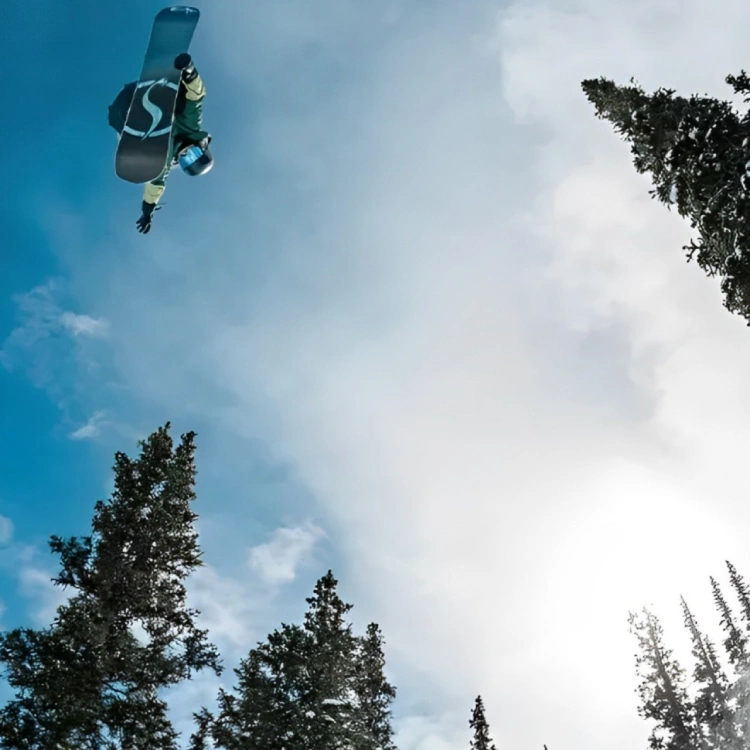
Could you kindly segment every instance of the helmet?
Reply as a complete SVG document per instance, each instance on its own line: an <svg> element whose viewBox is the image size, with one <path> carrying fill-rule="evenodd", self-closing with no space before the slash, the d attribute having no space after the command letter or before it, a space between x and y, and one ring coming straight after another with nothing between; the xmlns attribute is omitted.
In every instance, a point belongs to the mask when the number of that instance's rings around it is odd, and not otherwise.
<svg viewBox="0 0 750 750"><path fill-rule="evenodd" d="M210 170L213 166L214 160L209 148L209 139L207 139L197 144L192 144L185 147L178 152L178 161L181 168L185 173L191 176L196 176L204 174Z"/></svg>

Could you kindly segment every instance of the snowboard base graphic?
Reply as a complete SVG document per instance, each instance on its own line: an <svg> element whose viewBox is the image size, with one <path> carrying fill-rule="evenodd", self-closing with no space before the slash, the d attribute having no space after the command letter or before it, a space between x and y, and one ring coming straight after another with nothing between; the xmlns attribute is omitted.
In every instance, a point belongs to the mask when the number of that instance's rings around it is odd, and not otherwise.
<svg viewBox="0 0 750 750"><path fill-rule="evenodd" d="M115 168L117 175L124 180L135 183L143 183L154 179L160 175L166 166L168 158L172 123L182 72L174 68L174 60L181 52L187 52L200 16L198 8L183 6L174 6L160 11L154 20L145 57L116 153Z"/></svg>

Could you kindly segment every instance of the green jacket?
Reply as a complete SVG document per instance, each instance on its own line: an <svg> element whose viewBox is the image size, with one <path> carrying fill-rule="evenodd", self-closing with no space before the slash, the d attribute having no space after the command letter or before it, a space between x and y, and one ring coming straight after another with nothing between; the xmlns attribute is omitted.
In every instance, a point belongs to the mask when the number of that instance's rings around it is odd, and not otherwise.
<svg viewBox="0 0 750 750"><path fill-rule="evenodd" d="M199 75L189 84L182 80L176 104L170 143L169 159L162 173L156 178L145 185L144 189L143 200L149 203L156 204L163 194L169 172L177 163L177 155L181 149L188 145L199 142L209 137L208 133L201 129L202 121L202 107L206 92L204 83Z"/></svg>
<svg viewBox="0 0 750 750"><path fill-rule="evenodd" d="M170 141L169 158L162 173L144 186L143 200L149 203L156 204L163 194L169 172L177 163L177 155L182 148L210 137L208 133L202 129L202 107L206 92L205 85L199 75L189 83L182 80L178 93ZM109 108L109 124L120 134L124 126L136 84L132 83L126 85Z"/></svg>

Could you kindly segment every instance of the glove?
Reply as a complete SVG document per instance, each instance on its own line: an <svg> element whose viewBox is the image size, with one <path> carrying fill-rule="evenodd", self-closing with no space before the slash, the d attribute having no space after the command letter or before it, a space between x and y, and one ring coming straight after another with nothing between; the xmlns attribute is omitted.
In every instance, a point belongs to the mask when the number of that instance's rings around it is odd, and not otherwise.
<svg viewBox="0 0 750 750"><path fill-rule="evenodd" d="M174 61L174 67L179 70L183 70L192 64L192 59L189 53L184 52L177 55Z"/></svg>
<svg viewBox="0 0 750 750"><path fill-rule="evenodd" d="M190 53L185 52L178 54L174 61L174 67L177 69L182 71L182 78L189 82L195 79L197 75Z"/></svg>
<svg viewBox="0 0 750 750"><path fill-rule="evenodd" d="M153 215L156 205L142 201L142 216L137 220L136 225L139 232L145 234L150 231Z"/></svg>

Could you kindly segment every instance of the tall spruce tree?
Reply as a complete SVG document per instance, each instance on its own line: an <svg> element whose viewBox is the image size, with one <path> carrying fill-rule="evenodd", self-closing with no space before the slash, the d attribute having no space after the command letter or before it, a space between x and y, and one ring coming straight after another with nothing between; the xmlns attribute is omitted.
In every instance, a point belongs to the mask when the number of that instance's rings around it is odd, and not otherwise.
<svg viewBox="0 0 750 750"><path fill-rule="evenodd" d="M367 628L366 635L357 641L356 666L353 682L354 691L358 708L353 725L356 738L355 750L395 750L391 717L391 704L396 695L396 689L388 681L384 673L385 659L383 650L384 640L378 624L370 623Z"/></svg>
<svg viewBox="0 0 750 750"><path fill-rule="evenodd" d="M745 668L748 663L747 639L736 624L732 611L725 599L717 581L712 577L710 578L715 605L721 616L720 623L726 635L723 643L730 663L736 670Z"/></svg>
<svg viewBox="0 0 750 750"><path fill-rule="evenodd" d="M652 750L697 750L702 747L701 737L695 724L694 711L685 687L685 672L663 643L663 630L658 618L644 607L641 615L631 612L629 616L630 631L636 636L640 653L636 653L636 666L641 682L637 690L641 701L638 712L644 718L654 720L656 724L649 738L649 745Z"/></svg>
<svg viewBox="0 0 750 750"><path fill-rule="evenodd" d="M382 637L376 625L371 625L363 639L354 635L346 617L352 607L338 596L336 579L329 570L316 584L302 625L283 624L254 649L235 671L238 679L233 693L220 690L216 717L204 709L196 715L198 726L191 745L194 750L205 747L208 739L218 748L233 750L391 750L390 704L396 692L383 675Z"/></svg>
<svg viewBox="0 0 750 750"><path fill-rule="evenodd" d="M470 744L471 750L496 750L495 746L489 734L489 726L485 716L483 701L481 696L477 696L469 724L470 728L474 730L474 734Z"/></svg>
<svg viewBox="0 0 750 750"><path fill-rule="evenodd" d="M746 631L750 632L750 589L735 567L730 561L725 561L730 575L730 582L740 604L742 614L742 618Z"/></svg>
<svg viewBox="0 0 750 750"><path fill-rule="evenodd" d="M732 712L729 703L729 682L721 667L711 640L699 630L697 622L685 599L681 597L684 622L690 633L692 645L692 654L695 659L695 666L693 674L694 683L699 686L697 696L694 701L695 719L708 748L719 750L740 750L737 733L734 726Z"/></svg>
<svg viewBox="0 0 750 750"><path fill-rule="evenodd" d="M604 78L582 81L583 92L595 107L597 118L608 120L623 139L630 143L636 170L640 173L651 173L654 188L650 195L668 206L676 206L679 215L689 220L692 228L698 230L698 238L684 248L707 274L721 276L726 308L750 320L750 196L746 166L749 156L746 139L750 132L747 114L741 118L728 102L693 95L689 99L674 95L674 90L661 88L649 95L632 80L630 86L620 86ZM739 93L750 93L750 82L743 71L739 76L728 76L726 80Z"/></svg>
<svg viewBox="0 0 750 750"><path fill-rule="evenodd" d="M750 746L750 658L743 658L739 656L737 661L734 665L736 676L730 694L735 703L735 723L741 736L746 739L746 744ZM741 617L745 631L750 632L750 589L731 561L726 561L730 577L730 582L740 605ZM736 641L744 646L747 642L744 637L741 641L738 637ZM735 646L740 654L746 651L739 651L739 647Z"/></svg>
<svg viewBox="0 0 750 750"><path fill-rule="evenodd" d="M41 630L21 628L0 635L0 659L15 696L0 712L0 746L21 750L47 750L54 748L98 750L174 750L177 736L167 716L167 706L158 696L158 691L189 677L195 671L208 667L220 674L219 654L195 624L196 611L186 608L185 578L201 563L191 504L195 498L194 432L185 434L175 449L167 425L139 444L141 455L134 460L119 452L115 456L115 489L109 502L96 502L91 537L51 538L50 549L61 556L61 572L54 582L77 592L59 609L51 626ZM142 630L140 641L133 633L136 626Z"/></svg>

